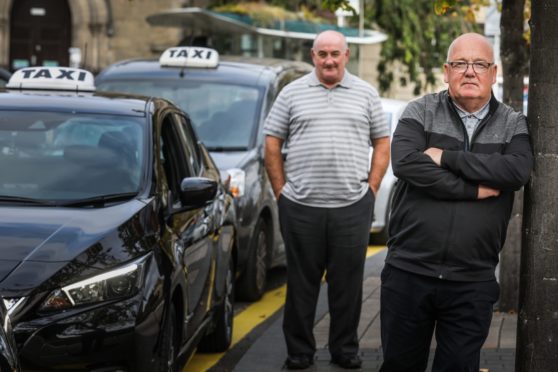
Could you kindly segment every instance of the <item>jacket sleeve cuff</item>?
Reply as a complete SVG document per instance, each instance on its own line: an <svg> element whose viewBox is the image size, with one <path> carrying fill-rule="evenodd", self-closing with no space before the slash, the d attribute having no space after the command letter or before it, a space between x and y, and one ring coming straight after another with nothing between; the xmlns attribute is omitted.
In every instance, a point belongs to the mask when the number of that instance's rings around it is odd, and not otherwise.
<svg viewBox="0 0 558 372"><path fill-rule="evenodd" d="M466 200L474 200L478 199L478 185L471 184L467 182L465 184L465 189L464 191Z"/></svg>

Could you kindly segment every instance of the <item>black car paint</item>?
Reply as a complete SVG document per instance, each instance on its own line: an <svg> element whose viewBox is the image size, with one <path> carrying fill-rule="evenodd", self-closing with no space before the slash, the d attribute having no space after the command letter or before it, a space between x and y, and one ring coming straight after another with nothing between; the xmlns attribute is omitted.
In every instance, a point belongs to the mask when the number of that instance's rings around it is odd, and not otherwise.
<svg viewBox="0 0 558 372"><path fill-rule="evenodd" d="M0 68L0 88L4 87L8 81L11 75L12 74L8 71L2 68Z"/></svg>
<svg viewBox="0 0 558 372"><path fill-rule="evenodd" d="M178 87L182 78L200 82L209 81L255 87L262 92L262 98L258 103L256 125L253 130L247 150L237 151L212 149L211 154L219 168L223 171L230 168L241 168L246 174L246 189L243 196L234 199L237 218L238 248L235 252L237 267L237 276L241 277L246 272L251 248L258 238L256 229L259 220L263 220L266 224L270 249L267 261L267 268L285 264L284 244L280 233L276 203L264 165L263 156L263 123L274 100L284 85L311 70L311 66L305 63L281 60L227 57L223 57L217 69L172 68L160 66L156 60L129 60L116 63L103 70L95 80L100 90L105 90L102 84L111 82L142 81L153 79L159 81L176 81ZM257 298L252 295L251 300Z"/></svg>
<svg viewBox="0 0 558 372"><path fill-rule="evenodd" d="M20 372L20 367L19 360L11 323L6 309L4 303L0 300L0 320L1 324L0 329L0 371Z"/></svg>
<svg viewBox="0 0 558 372"><path fill-rule="evenodd" d="M99 112L126 115L145 116L150 135L149 162L141 190L136 197L128 201L100 207L73 208L21 206L0 202L0 293L7 298L27 298L14 313L14 331L24 365L60 370L67 369L121 368L132 371L154 371L162 327L165 322L170 306L174 306L179 319L177 326L180 331L179 360L183 363L193 351L200 338L212 330L212 310L224 300L224 284L231 254L235 234L232 201L221 184L219 173L204 146L199 147L199 158L203 165L199 176L216 184L214 199L201 206L193 205L174 210L169 204L169 190L159 158L160 144L153 139L160 137L163 118L170 114L183 115L176 107L164 100L120 95L61 94L43 93L34 94L0 91L0 111L21 108L32 110ZM145 261L144 280L141 290L131 298L82 306L55 312L42 312L40 305L52 290L143 257Z"/></svg>

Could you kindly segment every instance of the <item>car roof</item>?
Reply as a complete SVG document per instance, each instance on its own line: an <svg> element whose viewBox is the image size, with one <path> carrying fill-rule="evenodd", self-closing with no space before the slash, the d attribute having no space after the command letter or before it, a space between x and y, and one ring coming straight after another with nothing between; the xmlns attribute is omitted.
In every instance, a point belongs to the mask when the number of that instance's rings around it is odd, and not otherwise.
<svg viewBox="0 0 558 372"><path fill-rule="evenodd" d="M228 56L220 56L220 61L217 68L192 68L170 67L161 67L157 59L130 59L114 63L102 71L97 77L97 84L105 79L144 79L148 76L159 79L175 79L180 76L186 79L191 76L195 79L201 79L206 80L217 79L221 82L234 82L245 85L264 85L275 76L286 70L293 69L309 72L312 66L304 62L292 61L277 59Z"/></svg>
<svg viewBox="0 0 558 372"><path fill-rule="evenodd" d="M50 111L63 112L67 111L87 113L96 113L120 115L135 116L145 116L147 106L152 99L149 97L145 97L132 95L105 93L76 93L51 91L47 92L43 91L24 91L0 89L0 110Z"/></svg>

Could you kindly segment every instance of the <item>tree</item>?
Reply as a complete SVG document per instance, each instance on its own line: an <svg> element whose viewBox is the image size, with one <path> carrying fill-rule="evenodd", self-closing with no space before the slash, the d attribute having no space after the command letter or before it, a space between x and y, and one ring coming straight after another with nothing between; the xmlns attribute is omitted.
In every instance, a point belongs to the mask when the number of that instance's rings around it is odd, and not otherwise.
<svg viewBox="0 0 558 372"><path fill-rule="evenodd" d="M535 168L529 183L525 188L525 206L523 228L523 244L521 268L520 295L516 365L516 372L547 372L556 371L558 363L557 343L558 339L558 246L558 194L555 189L558 182L558 121L558 106L553 102L558 94L558 26L555 21L558 17L558 3L554 1L532 0L531 39L531 50L529 84L529 123L534 150Z"/></svg>
<svg viewBox="0 0 558 372"><path fill-rule="evenodd" d="M503 72L503 101L518 111L523 111L523 80L527 73L528 51L527 40L524 36L525 0L502 0L501 31L501 41L500 54ZM519 281L522 215L523 207L523 189L515 193L514 205L507 233L506 243L501 255L500 268L500 278L501 290L499 307L500 311L517 311L519 298Z"/></svg>

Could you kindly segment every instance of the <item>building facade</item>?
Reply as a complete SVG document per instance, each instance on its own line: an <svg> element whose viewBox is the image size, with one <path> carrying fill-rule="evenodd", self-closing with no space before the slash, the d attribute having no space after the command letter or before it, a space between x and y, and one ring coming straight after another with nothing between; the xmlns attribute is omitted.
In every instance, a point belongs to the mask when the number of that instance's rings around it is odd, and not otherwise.
<svg viewBox="0 0 558 372"><path fill-rule="evenodd" d="M165 49L190 39L192 31L184 28L153 24L147 21L149 17L167 10L188 7L206 8L208 0L0 0L0 67L12 71L26 66L55 65L81 67L96 73L113 62L130 58L157 57ZM314 34L302 38L279 36L272 34L258 35L264 29L258 29L255 35L253 30L246 34L226 33L230 39L220 41L219 47L226 45L224 52L236 54L304 60L309 60L309 52ZM377 86L377 67L382 41L371 43L350 42L352 57L348 67L351 72ZM256 49L259 44L263 53ZM394 97L398 94L387 94ZM252 48L252 53L246 53Z"/></svg>
<svg viewBox="0 0 558 372"><path fill-rule="evenodd" d="M183 6L184 0L4 0L0 0L0 66L12 71L18 68L34 65L77 65L96 72L113 62L127 58L155 56L159 54L163 48L177 44L183 34L180 29L150 26L146 21L147 16L162 9Z"/></svg>

